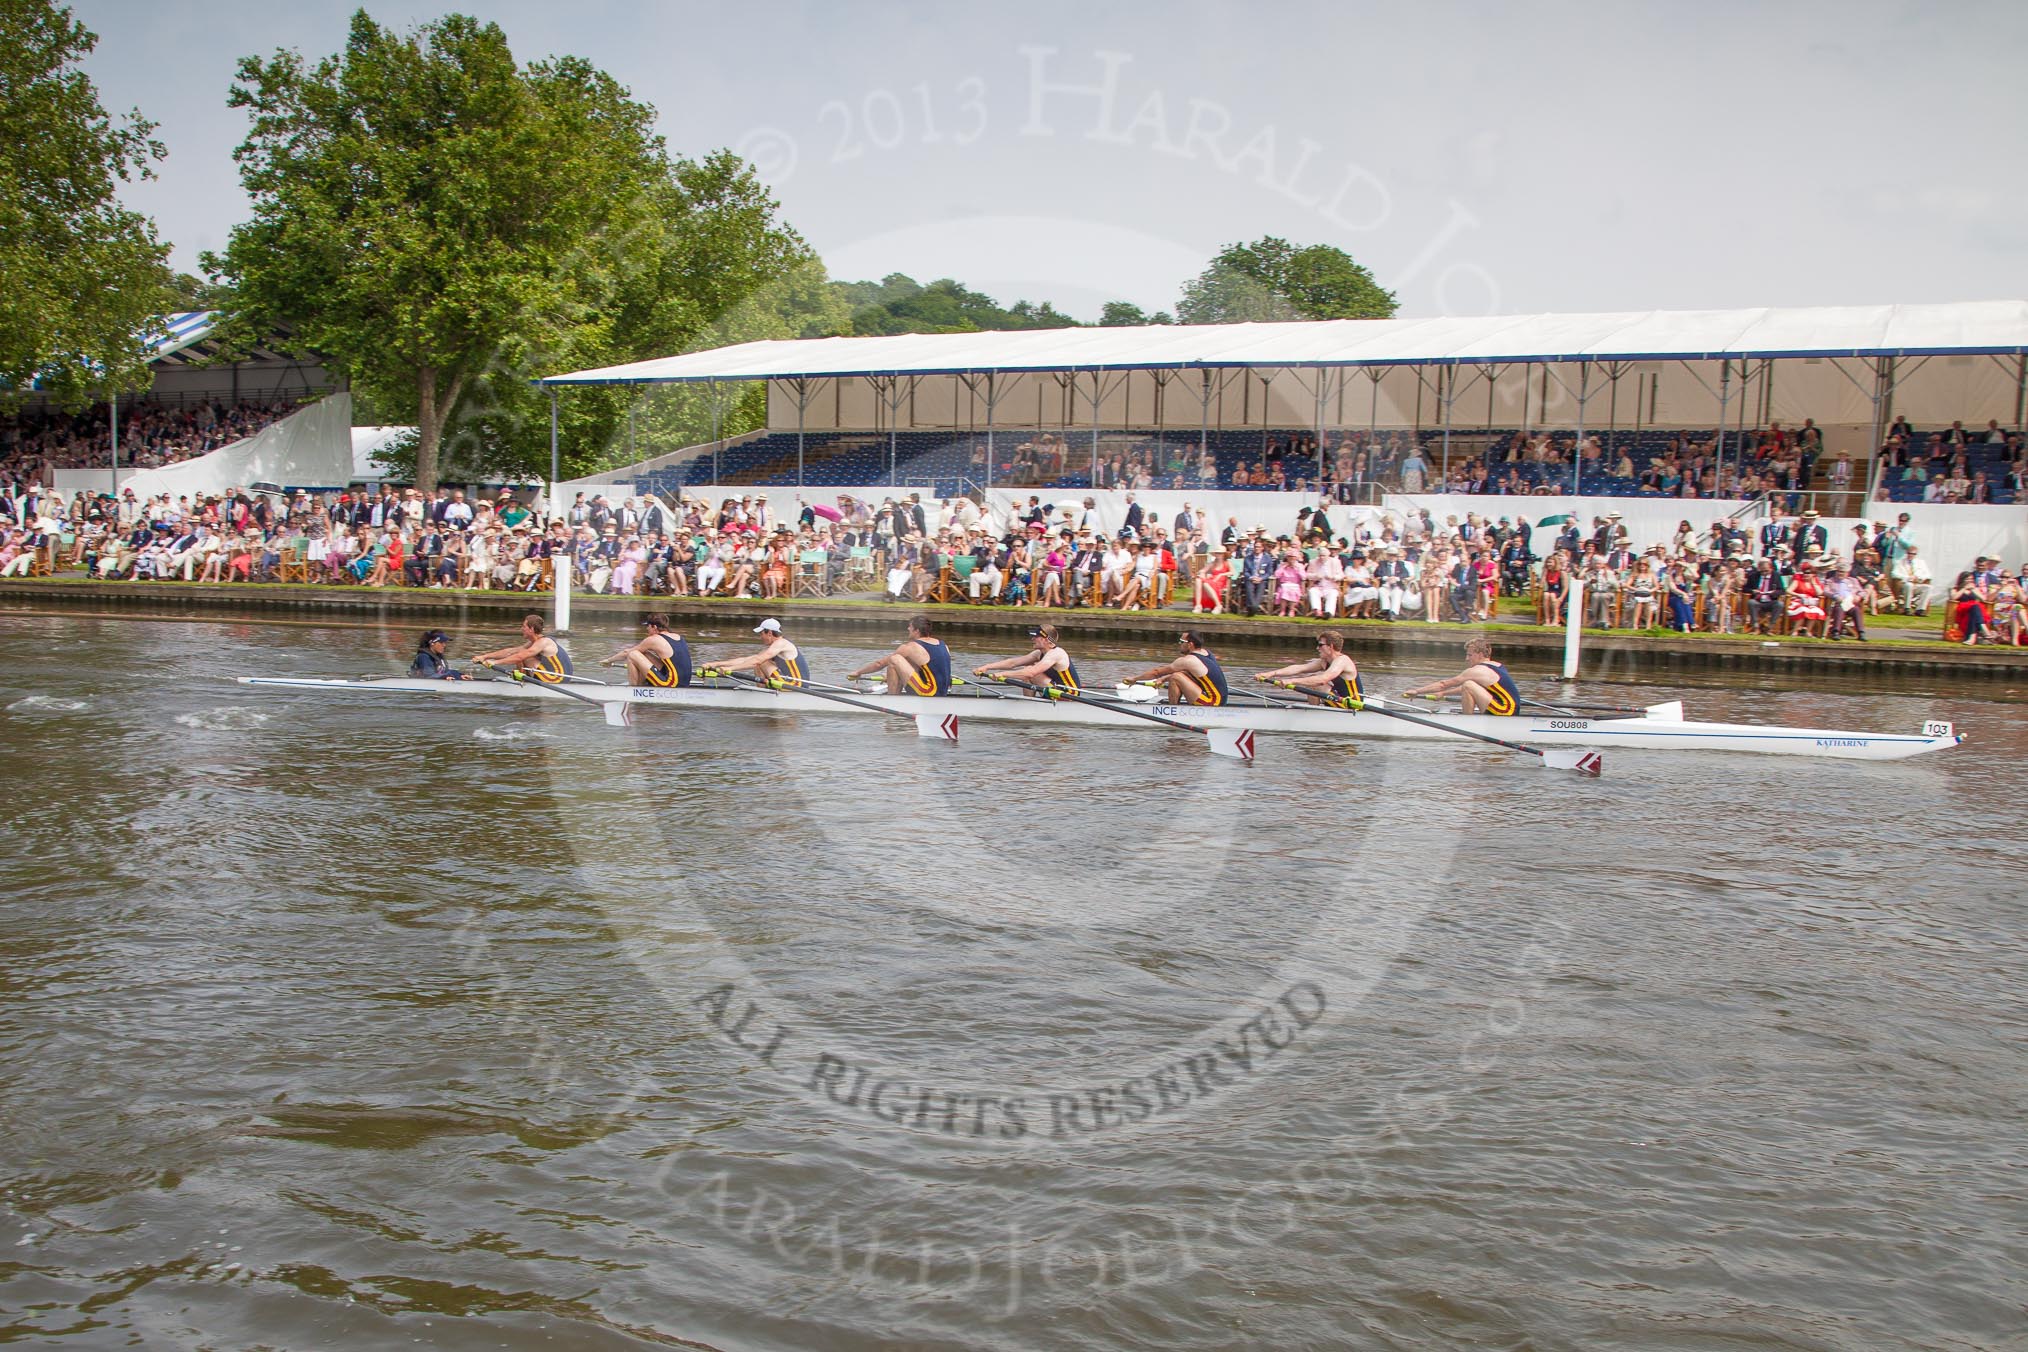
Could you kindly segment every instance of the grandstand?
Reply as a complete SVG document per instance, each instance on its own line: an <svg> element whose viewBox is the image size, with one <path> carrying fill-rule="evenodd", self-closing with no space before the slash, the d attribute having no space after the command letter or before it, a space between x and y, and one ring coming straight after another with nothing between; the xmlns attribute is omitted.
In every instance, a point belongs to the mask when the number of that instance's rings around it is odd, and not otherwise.
<svg viewBox="0 0 2028 1352"><path fill-rule="evenodd" d="M1394 489L1410 447L1422 458L1429 490L1463 481L1513 492L1607 495L1754 494L1777 478L1779 492L1828 491L1835 457L1849 456L1853 506L1872 498L1879 465L1887 497L1920 496L1925 486L1879 455L1889 419L1903 415L1929 430L2004 421L2008 443L1962 447L1963 466L1938 464L1955 479L1983 474L1996 502L2013 500L2028 398L2028 302L1191 326L768 341L547 378L555 395L577 385L767 382L768 428L742 445L673 456L620 473L665 490L691 483L918 488L940 495L995 486L1289 487L1330 482ZM1823 436L1808 464L1774 433L1809 420ZM1928 442L1918 433L1891 454L1928 460Z"/></svg>
<svg viewBox="0 0 2028 1352"><path fill-rule="evenodd" d="M46 478L58 471L119 466L122 472L179 463L249 436L333 389L335 382L322 365L285 356L276 333L243 349L229 350L220 336L217 311L196 311L166 315L146 338L151 384L146 391L120 399L116 424L111 406L101 403L74 414L53 406L36 390L26 393L18 410L0 422L0 471L15 477Z"/></svg>

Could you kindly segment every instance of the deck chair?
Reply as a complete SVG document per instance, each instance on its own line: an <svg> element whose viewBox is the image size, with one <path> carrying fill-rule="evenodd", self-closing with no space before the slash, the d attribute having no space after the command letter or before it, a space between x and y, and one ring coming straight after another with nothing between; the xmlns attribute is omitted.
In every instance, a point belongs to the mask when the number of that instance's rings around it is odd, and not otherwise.
<svg viewBox="0 0 2028 1352"><path fill-rule="evenodd" d="M827 577L828 555L823 548L804 549L799 553L792 573L790 597L825 597L828 593Z"/></svg>
<svg viewBox="0 0 2028 1352"><path fill-rule="evenodd" d="M880 589L881 583L871 548L866 546L854 546L849 550L840 579L840 590L854 592Z"/></svg>

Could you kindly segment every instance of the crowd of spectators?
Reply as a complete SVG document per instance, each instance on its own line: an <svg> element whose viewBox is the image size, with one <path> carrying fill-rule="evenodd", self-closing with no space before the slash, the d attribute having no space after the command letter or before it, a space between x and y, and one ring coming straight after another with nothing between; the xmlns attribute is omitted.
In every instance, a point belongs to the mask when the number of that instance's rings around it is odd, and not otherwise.
<svg viewBox="0 0 2028 1352"><path fill-rule="evenodd" d="M1804 493L1867 493L1870 466L1847 450L1827 451L1822 429L1809 418L1796 428L1778 422L1741 434L1716 432L1655 434L1550 432L1458 433L1449 456L1430 432L1346 430L1325 432L1321 441L1312 433L1263 433L1258 450L1220 456L1188 436L1104 444L1095 461L1090 448L1047 432L1020 443L995 466L996 483L1041 485L1090 482L1099 489L1226 488L1319 493L1344 504L1369 501L1386 492L1549 496L1570 493L1575 483L1585 495L1722 499L1776 495L1793 511ZM2024 458L2021 438L1992 421L1975 433L1959 422L1926 436L1899 419L1878 454L1882 470L1874 500L1908 500L1894 485L1918 482L1924 502L2010 502L2023 486ZM974 447L973 478L984 481L985 450ZM1969 452L1980 445L1992 449L1975 467Z"/></svg>
<svg viewBox="0 0 2028 1352"><path fill-rule="evenodd" d="M148 401L121 406L119 460L122 467L154 468L187 460L249 437L301 407L297 402L282 400L172 404ZM26 486L49 482L56 469L112 468L110 410L103 403L77 414L51 409L24 409L0 421L0 486L16 497Z"/></svg>
<svg viewBox="0 0 2028 1352"><path fill-rule="evenodd" d="M1903 419L1896 419L1878 455L1878 482L1873 496L1876 501L1906 501L1913 497L1928 503L1991 503L2000 499L2019 501L2023 484L2024 456L2020 437L2001 428L1996 420L1989 420L1983 429L1970 430L1957 420L1948 428L1924 437Z"/></svg>
<svg viewBox="0 0 2028 1352"><path fill-rule="evenodd" d="M1951 636L1969 642L2028 642L2028 568L2013 576L1982 559L1941 593L1904 514L1834 540L1814 510L1775 513L1757 527L1726 519L1700 530L1685 520L1666 540L1635 540L1617 512L1532 526L1527 515L1356 512L1338 527L1326 501L1276 528L1184 507L1165 522L1125 492L1121 527L1104 529L1096 495L1047 504L1036 494L1001 517L972 498L796 499L784 517L759 493L718 501L579 494L546 523L509 490L492 497L386 488L373 492L277 496L236 489L212 498L0 495L0 575L82 568L99 579L313 582L388 588L548 590L565 566L575 587L594 594L776 598L859 592L914 603L1147 610L1187 604L1196 613L1481 622L1497 617L1499 597L1528 598L1538 621L1556 623L1578 578L1589 626L1866 639L1866 618L1887 611L1926 615L1942 599Z"/></svg>

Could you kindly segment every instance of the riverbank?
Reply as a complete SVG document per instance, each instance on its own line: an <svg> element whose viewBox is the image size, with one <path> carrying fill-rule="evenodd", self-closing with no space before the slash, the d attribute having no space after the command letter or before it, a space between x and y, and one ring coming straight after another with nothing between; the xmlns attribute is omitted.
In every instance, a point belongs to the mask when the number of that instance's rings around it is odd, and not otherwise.
<svg viewBox="0 0 2028 1352"><path fill-rule="evenodd" d="M877 595L777 600L575 596L573 619L624 627L650 608L668 612L679 626L774 614L807 628L896 626L904 613L927 612L950 634L1019 641L1029 626L1046 618L1068 635L1166 646L1183 623L1225 642L1268 645L1307 638L1326 626L1343 633L1352 652L1454 657L1465 635L1480 629L1494 634L1505 659L1520 667L1560 667L1565 635L1513 614L1485 626L1368 620L1323 621L1192 615L1182 608L1149 612L1063 610L889 603ZM205 584L170 582L104 582L72 577L0 580L0 608L18 612L44 609L114 615L208 612L304 617L372 615L426 624L509 627L531 608L548 613L550 596L488 591L389 589L288 584ZM2017 680L2028 674L2028 649L1977 648L1903 635L1930 631L1883 625L1872 642L1588 630L1584 634L1584 674L1595 675L1603 665L1619 675L1715 669L1786 674L1875 672L1979 680Z"/></svg>

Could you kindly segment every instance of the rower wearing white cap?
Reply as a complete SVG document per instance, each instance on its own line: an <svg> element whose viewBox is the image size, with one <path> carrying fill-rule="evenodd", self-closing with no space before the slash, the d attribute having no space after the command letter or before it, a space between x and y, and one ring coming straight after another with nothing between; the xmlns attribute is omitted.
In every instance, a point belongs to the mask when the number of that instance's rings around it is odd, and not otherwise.
<svg viewBox="0 0 2028 1352"><path fill-rule="evenodd" d="M771 617L761 621L752 632L764 636L762 650L750 656L713 664L712 670L718 674L751 669L758 678L771 684L798 686L808 680L808 669L797 646L785 637L779 620Z"/></svg>

